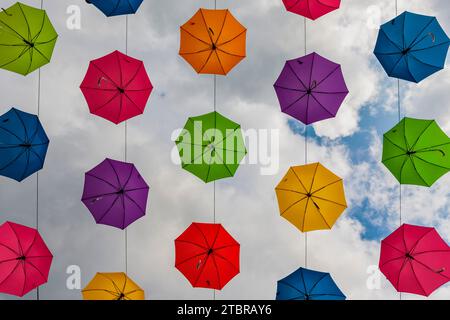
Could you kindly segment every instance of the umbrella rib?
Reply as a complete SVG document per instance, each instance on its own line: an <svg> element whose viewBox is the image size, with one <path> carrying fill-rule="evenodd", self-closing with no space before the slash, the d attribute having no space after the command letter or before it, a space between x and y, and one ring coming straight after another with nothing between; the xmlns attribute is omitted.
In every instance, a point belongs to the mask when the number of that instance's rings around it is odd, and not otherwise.
<svg viewBox="0 0 450 320"><path fill-rule="evenodd" d="M243 55L234 54L222 49L219 46L216 50L216 51L220 51L224 53L225 54L232 56L241 58L245 58L247 56Z"/></svg>
<svg viewBox="0 0 450 320"><path fill-rule="evenodd" d="M12 252L17 255L19 255L21 254L15 251L15 250L8 246L2 243L0 243L0 246L2 246L6 248Z"/></svg>
<svg viewBox="0 0 450 320"><path fill-rule="evenodd" d="M25 292L25 288L27 283L27 281L26 264L24 262L20 262L18 263L22 265L23 276L24 274L24 280L22 290L22 294L23 296Z"/></svg>
<svg viewBox="0 0 450 320"><path fill-rule="evenodd" d="M308 190L303 183L300 178L297 174L294 169L290 168L300 183L301 185L304 189L307 194L308 192Z"/></svg>
<svg viewBox="0 0 450 320"><path fill-rule="evenodd" d="M231 247L238 246L240 245L236 243L234 244L227 245L220 247L218 247L214 248L214 251L217 252L219 250L225 249Z"/></svg>
<svg viewBox="0 0 450 320"><path fill-rule="evenodd" d="M380 267L382 267L389 263L390 263L397 260L404 259L406 258L403 256L401 256L396 258L390 259L388 260L383 262Z"/></svg>
<svg viewBox="0 0 450 320"><path fill-rule="evenodd" d="M51 60L47 57L46 57L36 46L32 48L37 51L46 61L47 59L48 64L50 61Z"/></svg>
<svg viewBox="0 0 450 320"><path fill-rule="evenodd" d="M420 35L434 22L436 18L432 17L429 22L426 24L425 25L422 30L418 33L417 33L416 37L412 40L408 47L410 48L414 47L417 43L416 42Z"/></svg>
<svg viewBox="0 0 450 320"><path fill-rule="evenodd" d="M204 64L203 65L199 70L199 72L202 72L204 68L205 68L209 61L214 51L212 49Z"/></svg>
<svg viewBox="0 0 450 320"><path fill-rule="evenodd" d="M29 63L26 73L26 74L30 73L30 70L33 63L33 54L34 52L32 47L29 51L28 49L29 57L30 55Z"/></svg>
<svg viewBox="0 0 450 320"><path fill-rule="evenodd" d="M226 164L224 159L219 155L220 154L216 152L215 155L220 159L223 164L223 165L227 170L231 177L232 175L233 177L233 174Z"/></svg>
<svg viewBox="0 0 450 320"><path fill-rule="evenodd" d="M28 33L28 37L26 38L31 39L31 32L29 23L27 18L23 10L21 3L19 3L19 7L22 14L24 18L25 22L27 26Z"/></svg>
<svg viewBox="0 0 450 320"><path fill-rule="evenodd" d="M105 289L83 289L82 292L87 292L102 291L108 293L112 295L117 296L117 293L116 292Z"/></svg>
<svg viewBox="0 0 450 320"><path fill-rule="evenodd" d="M28 261L24 264L28 264L34 268L40 275L43 279L44 280L46 281L47 280L45 276L42 273L32 262Z"/></svg>
<svg viewBox="0 0 450 320"><path fill-rule="evenodd" d="M210 256L211 255L206 255L205 261L204 262L201 267L201 269L200 269L198 274L194 282L194 286L196 286L201 276L202 275L207 263Z"/></svg>
<svg viewBox="0 0 450 320"><path fill-rule="evenodd" d="M424 48L420 49L415 49L408 51L411 53L427 50L436 48L437 47L443 46L444 45L448 45L448 41L446 42L444 42L440 44Z"/></svg>
<svg viewBox="0 0 450 320"><path fill-rule="evenodd" d="M408 157L406 157L402 164L401 168L400 169L400 176L399 174L400 179L399 180L401 185L402 183L402 176L404 168L408 160Z"/></svg>
<svg viewBox="0 0 450 320"><path fill-rule="evenodd" d="M105 160L107 161L110 166L113 170L115 174L118 184L119 187L122 188L122 185L119 178L119 175L112 163L110 159Z"/></svg>
<svg viewBox="0 0 450 320"><path fill-rule="evenodd" d="M29 149L26 149L26 166L25 164L23 172L20 179L21 182L24 179L28 169L29 165L30 156L30 152Z"/></svg>
<svg viewBox="0 0 450 320"><path fill-rule="evenodd" d="M293 207L294 206L306 199L310 199L309 198L305 196L305 197L301 199L296 201L287 208L282 212L281 211L280 215L283 216L283 214L287 213L285 212L287 211Z"/></svg>
<svg viewBox="0 0 450 320"><path fill-rule="evenodd" d="M400 57L397 61L393 66L389 72L388 71L388 75L391 75L395 69L399 64L402 59L404 59L404 56L400 56Z"/></svg>
<svg viewBox="0 0 450 320"><path fill-rule="evenodd" d="M283 112L286 112L288 110L300 101L306 96L308 96L309 97L307 93L305 92L303 95L289 105L285 108L283 109L285 110L282 109ZM307 109L308 107L308 102L307 104Z"/></svg>
<svg viewBox="0 0 450 320"><path fill-rule="evenodd" d="M222 140L217 143L215 143L215 145L222 144L224 142L239 129L241 128L240 125L237 125L237 127L233 129L229 130L231 131L232 131L232 132L225 136Z"/></svg>
<svg viewBox="0 0 450 320"><path fill-rule="evenodd" d="M16 264L10 273L1 281L0 280L0 285L1 285L15 272L18 267L20 263L19 259Z"/></svg>
<svg viewBox="0 0 450 320"><path fill-rule="evenodd" d="M450 252L450 249L446 249L448 250L433 250L418 252L414 252L414 256L421 255L421 254L430 253L445 252Z"/></svg>
<svg viewBox="0 0 450 320"><path fill-rule="evenodd" d="M291 192L299 194L307 196L306 195L306 193L293 190L281 188L278 188L278 187L274 189L277 191Z"/></svg>
<svg viewBox="0 0 450 320"><path fill-rule="evenodd" d="M290 284L282 280L280 280L279 283L289 287L293 289L298 292L303 296L305 295L305 293L301 291L297 288ZM295 298L291 299L289 300L295 300Z"/></svg>
<svg viewBox="0 0 450 320"><path fill-rule="evenodd" d="M192 122L195 127L196 125L197 129L200 129L198 130L202 131L202 133L204 136L206 132L203 132L204 131L202 127L199 127L196 123L196 121L193 121L192 118L188 118L188 121ZM211 137L208 135L205 136L210 140L211 140ZM203 121L202 122L203 124Z"/></svg>
<svg viewBox="0 0 450 320"><path fill-rule="evenodd" d="M301 92L307 92L304 90L297 89L295 88L291 88L285 87L275 84L274 83L274 87L280 89L292 91Z"/></svg>
<svg viewBox="0 0 450 320"><path fill-rule="evenodd" d="M214 247L217 240L221 229L220 230L220 226L217 230L215 237L212 243L211 248L215 248Z"/></svg>
<svg viewBox="0 0 450 320"><path fill-rule="evenodd" d="M336 9L338 7L334 7L330 5L324 3L320 0L317 0L317 2L318 2L322 5L332 9Z"/></svg>
<svg viewBox="0 0 450 320"><path fill-rule="evenodd" d="M103 214L98 220L97 223L101 223L101 222L105 217L111 210L112 208L116 203L119 198L119 196L116 196L116 197L111 205Z"/></svg>
<svg viewBox="0 0 450 320"><path fill-rule="evenodd" d="M99 275L103 276L105 278L110 281L113 285L114 289L115 288L117 296L118 294L119 296L121 292L119 288L113 280L108 276L104 273L99 273Z"/></svg>
<svg viewBox="0 0 450 320"><path fill-rule="evenodd" d="M37 153L31 148L29 149L31 153L35 154L36 157L39 158L39 159L43 165L44 162L44 159ZM35 146L34 144L33 147Z"/></svg>
<svg viewBox="0 0 450 320"><path fill-rule="evenodd" d="M144 210L140 207L141 206L137 204L136 201L125 193L124 195L138 207L138 210L139 208L144 215L145 215L145 210Z"/></svg>
<svg viewBox="0 0 450 320"><path fill-rule="evenodd" d="M120 198L120 199L122 203L123 216L122 221L122 229L125 229L125 222L126 218L125 209L125 200L123 194Z"/></svg>
<svg viewBox="0 0 450 320"><path fill-rule="evenodd" d="M305 85L301 79L297 74L294 69L291 65L290 62L287 62L286 64L294 75L299 81L306 91L307 90L308 90L307 86Z"/></svg>
<svg viewBox="0 0 450 320"><path fill-rule="evenodd" d="M410 251L411 251L412 254L413 252L419 243L421 241L431 232L433 231L432 227L431 229L419 238L417 240L412 247Z"/></svg>
<svg viewBox="0 0 450 320"><path fill-rule="evenodd" d="M226 20L229 14L229 12L230 11L226 10L225 16L223 20L223 22L215 43L216 45L219 42L220 38L222 35L224 28Z"/></svg>
<svg viewBox="0 0 450 320"><path fill-rule="evenodd" d="M49 40L41 42L35 42L35 45L42 45L47 44L53 42L57 40L58 36L55 36L55 37Z"/></svg>
<svg viewBox="0 0 450 320"><path fill-rule="evenodd" d="M120 92L118 90L117 93L109 100L102 105L97 108L94 110L93 111L93 112L97 112L101 110L109 104L119 96L120 96Z"/></svg>
<svg viewBox="0 0 450 320"><path fill-rule="evenodd" d="M304 292L301 293L306 294L308 294L309 293L307 287L306 288L306 283L304 278L304 274L303 270L305 269L302 268L300 269L301 277L304 289Z"/></svg>
<svg viewBox="0 0 450 320"><path fill-rule="evenodd" d="M209 178L211 167L212 157L210 157L209 162L207 165L208 165L208 169L205 180L206 180L206 182L210 181L208 180ZM204 155L205 155L207 151L205 151Z"/></svg>
<svg viewBox="0 0 450 320"><path fill-rule="evenodd" d="M317 88L318 87L330 77L338 70L339 70L340 66L341 65L337 65L332 71L321 80L317 83L315 87ZM312 73L311 71L311 75L312 77Z"/></svg>
<svg viewBox="0 0 450 320"><path fill-rule="evenodd" d="M312 194L316 193L332 185L343 181L341 180L343 179L339 179L339 180L332 182L323 186L318 189L317 189L310 193Z"/></svg>
<svg viewBox="0 0 450 320"><path fill-rule="evenodd" d="M313 92L313 93L318 94L335 94L333 95L342 94L348 94L348 91L332 92L315 91L313 91Z"/></svg>
<svg viewBox="0 0 450 320"><path fill-rule="evenodd" d="M223 256L219 254L215 253L213 253L212 256L216 256L216 257L220 258L226 262L231 266L237 271L239 271L239 268L234 265L233 263Z"/></svg>
<svg viewBox="0 0 450 320"><path fill-rule="evenodd" d="M125 277L123 288L121 291L121 293L125 293L125 290L128 279L128 277L125 273L124 275L124 279Z"/></svg>
<svg viewBox="0 0 450 320"><path fill-rule="evenodd" d="M389 161L396 158L404 156L407 156L406 152L405 154L402 154L390 157L382 160L383 163L387 161Z"/></svg>
<svg viewBox="0 0 450 320"><path fill-rule="evenodd" d="M27 128L22 118L18 112L17 109L13 109L13 111L16 115L20 122L24 130L26 138L27 140L31 139L29 137ZM27 142L29 141L25 141Z"/></svg>
<svg viewBox="0 0 450 320"><path fill-rule="evenodd" d="M410 160L413 166L413 168L416 173L420 178L422 181L423 182L427 185L429 185L422 176L417 169L414 161L414 157L410 157Z"/></svg>
<svg viewBox="0 0 450 320"><path fill-rule="evenodd" d="M396 250L402 254L405 254L406 249L405 247L405 250L399 249L391 244L383 240L382 243L383 244L388 246L391 247L391 248Z"/></svg>
<svg viewBox="0 0 450 320"><path fill-rule="evenodd" d="M24 37L11 27L3 21L1 19L0 22L2 24L12 31L19 36L21 40L27 40Z"/></svg>
<svg viewBox="0 0 450 320"><path fill-rule="evenodd" d="M201 245L197 243L191 241L185 240L181 240L177 239L176 242L178 242L190 244L198 247L205 250L208 250L208 248ZM219 250L217 249L216 249L214 250Z"/></svg>
<svg viewBox="0 0 450 320"><path fill-rule="evenodd" d="M126 89L131 83L132 82L135 80L138 74L144 66L144 64L141 60L140 64L135 73L128 82L124 85L124 89Z"/></svg>
<svg viewBox="0 0 450 320"><path fill-rule="evenodd" d="M134 166L131 166L131 169L128 177L123 187L124 189L125 190L130 180L132 175L135 170ZM126 191L128 191L127 189Z"/></svg>
<svg viewBox="0 0 450 320"><path fill-rule="evenodd" d="M211 45L211 44L199 38L185 29L182 25L180 28L180 29L185 32L192 37L197 40L209 46ZM210 51L210 48L209 49Z"/></svg>
<svg viewBox="0 0 450 320"><path fill-rule="evenodd" d="M93 62L92 60L90 64L95 68L105 77L116 87L120 87L116 84L116 82L111 79L104 71L100 69L101 68L97 66L94 61Z"/></svg>
<svg viewBox="0 0 450 320"><path fill-rule="evenodd" d="M434 65L424 62L416 57L415 55L409 55L409 57L413 57L412 58L420 63L431 67L438 68L443 69L441 68L443 67Z"/></svg>
<svg viewBox="0 0 450 320"><path fill-rule="evenodd" d="M320 200L325 201L336 204L337 205L345 207L347 206L341 203L339 203L335 201L320 197L316 196L312 196L312 198L316 198Z"/></svg>
<svg viewBox="0 0 450 320"><path fill-rule="evenodd" d="M298 5L297 4L301 3L299 2L304 0L296 0L297 1L290 6L288 4L287 7L289 9L291 9Z"/></svg>
<svg viewBox="0 0 450 320"><path fill-rule="evenodd" d="M181 265L187 262L200 256L206 255L205 251L204 253L203 251L202 253L194 255L182 261L177 263L177 264L174 266L178 268Z"/></svg>
<svg viewBox="0 0 450 320"><path fill-rule="evenodd" d="M209 27L210 28L206 22L206 20L203 14L203 10L200 10L200 13L204 23L205 29L206 29L212 45L214 42L211 35L209 31Z"/></svg>
<svg viewBox="0 0 450 320"><path fill-rule="evenodd" d="M118 8L120 4L121 0L117 0L117 3L116 1L115 7L112 8L111 12L109 12L107 16L110 16L114 14Z"/></svg>
<svg viewBox="0 0 450 320"><path fill-rule="evenodd" d="M212 247L210 246L205 235L201 229L197 224L194 224L194 225L202 236L205 242L207 248L208 248Z"/></svg>
<svg viewBox="0 0 450 320"><path fill-rule="evenodd" d="M445 169L449 169L449 168L439 165L433 163L423 159L422 157L415 155L414 156L414 157L428 164L438 167Z"/></svg>
<svg viewBox="0 0 450 320"><path fill-rule="evenodd" d="M385 35L386 39L390 42L401 52L402 50L402 48L397 45L394 41L390 39L386 32L385 32L383 28L381 28L380 31L381 32Z"/></svg>
<svg viewBox="0 0 450 320"><path fill-rule="evenodd" d="M441 276L446 279L450 280L450 277L447 276L442 274L443 273L437 272L425 264L417 260L413 260L424 267L430 271L435 274L437 274Z"/></svg>
<svg viewBox="0 0 450 320"><path fill-rule="evenodd" d="M127 93L125 91L124 95L127 100L130 101L133 106L142 114L143 112L144 111L140 109L133 100L129 97Z"/></svg>
<svg viewBox="0 0 450 320"><path fill-rule="evenodd" d="M418 153L421 152L425 152L430 149L433 148L441 147L442 146L449 145L450 143L450 142L446 142L446 143L435 145L419 149L415 150L417 154Z"/></svg>
<svg viewBox="0 0 450 320"><path fill-rule="evenodd" d="M116 186L104 179L94 175L92 173L88 172L85 174L91 177L95 178L107 184L116 189L119 187L117 186Z"/></svg>
<svg viewBox="0 0 450 320"><path fill-rule="evenodd" d="M399 288L400 278L402 272L407 263L407 259L406 258L403 262L403 263L398 273L397 281L396 284L397 282L396 288ZM397 289L398 291L400 290L398 289Z"/></svg>
<svg viewBox="0 0 450 320"><path fill-rule="evenodd" d="M314 186L315 179L317 172L319 164L318 162L316 165L316 166L313 176L311 183L311 187L310 187L308 192L311 193L312 191L313 186Z"/></svg>
<svg viewBox="0 0 450 320"><path fill-rule="evenodd" d="M0 68L3 68L8 65L15 62L21 58L22 58L23 55L29 50L30 50L30 47L26 46L23 51L19 54L19 56L10 61L5 63L2 65L0 65Z"/></svg>
<svg viewBox="0 0 450 320"><path fill-rule="evenodd" d="M304 211L302 223L302 227L301 230L304 230L305 226L306 218L308 211L308 206L310 199L311 198L307 197Z"/></svg>
<svg viewBox="0 0 450 320"><path fill-rule="evenodd" d="M1 126L0 125L0 129L8 133L18 139L19 141L24 142L24 140L18 136L13 132Z"/></svg>
<svg viewBox="0 0 450 320"><path fill-rule="evenodd" d="M0 170L4 170L10 166L11 165L25 153L26 149L23 150L13 159L4 166L2 167L0 167Z"/></svg>
<svg viewBox="0 0 450 320"><path fill-rule="evenodd" d="M330 275L325 273L314 285L310 288L309 293L312 293L313 291L320 282L325 279L325 277L329 276Z"/></svg>
<svg viewBox="0 0 450 320"><path fill-rule="evenodd" d="M397 147L403 151L405 151L406 152L408 148L408 146L407 145L404 147L399 145L395 143L389 138L386 135L385 133L384 138L392 144ZM405 139L405 144L407 144L407 143Z"/></svg>
<svg viewBox="0 0 450 320"><path fill-rule="evenodd" d="M312 17L312 14L310 5L310 1L309 0L305 1L307 2L306 6L307 4L307 9L310 16Z"/></svg>
<svg viewBox="0 0 450 320"><path fill-rule="evenodd" d="M328 222L325 217L322 213L319 207L316 203L312 197L307 199L311 199L311 201L319 214L329 229L333 228L332 227ZM322 200L328 201L330 200L326 200L324 199ZM306 217L306 212L305 215ZM332 202L331 200L330 202ZM307 213L307 210L306 211Z"/></svg>
<svg viewBox="0 0 450 320"><path fill-rule="evenodd" d="M45 23L46 13L44 10L43 16L42 23L38 32L32 39L32 41L35 41L40 35L43 29Z"/></svg>
<svg viewBox="0 0 450 320"><path fill-rule="evenodd" d="M212 259L212 260L216 269L216 271L218 282L218 287L221 288L222 286L221 287L221 282L220 278L219 269L216 261L215 256L214 254L211 255Z"/></svg>
<svg viewBox="0 0 450 320"><path fill-rule="evenodd" d="M408 261L411 267L412 271L413 274L422 291L426 296L427 294L420 281L419 280L419 279L416 274L415 270L414 265L410 259L409 261Z"/></svg>
<svg viewBox="0 0 450 320"><path fill-rule="evenodd" d="M224 74L226 74L225 70L223 66L220 58L218 54L217 50L214 50L214 52L219 62L219 64Z"/></svg>
<svg viewBox="0 0 450 320"><path fill-rule="evenodd" d="M188 55L197 54L209 51L211 51L211 48L206 48L208 49L203 49L198 51L192 52L187 52L181 53L180 51L180 55Z"/></svg>
<svg viewBox="0 0 450 320"><path fill-rule="evenodd" d="M314 95L314 94L309 95L319 104L321 108L327 112L330 116L334 117L335 115L333 114L327 109L318 101Z"/></svg>

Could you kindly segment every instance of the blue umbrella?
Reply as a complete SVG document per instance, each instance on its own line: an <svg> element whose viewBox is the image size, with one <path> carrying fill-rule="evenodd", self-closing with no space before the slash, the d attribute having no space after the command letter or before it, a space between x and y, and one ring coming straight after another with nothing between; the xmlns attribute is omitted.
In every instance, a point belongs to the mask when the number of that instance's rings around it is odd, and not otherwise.
<svg viewBox="0 0 450 320"><path fill-rule="evenodd" d="M389 76L417 83L438 71L444 68L446 57L450 42L448 37L440 25L435 17L416 14L408 12L405 12L392 20L382 25L380 29L374 53Z"/></svg>
<svg viewBox="0 0 450 320"><path fill-rule="evenodd" d="M95 6L101 11L108 17L121 15L134 14L136 13L143 0L86 0L86 2Z"/></svg>
<svg viewBox="0 0 450 320"><path fill-rule="evenodd" d="M302 268L300 268L283 279L278 281L276 300L345 300L346 297L337 286L331 277L329 273L325 273Z"/></svg>
<svg viewBox="0 0 450 320"><path fill-rule="evenodd" d="M13 108L0 117L0 175L11 178L19 182L36 172L42 169L49 144L49 140L37 116Z"/></svg>

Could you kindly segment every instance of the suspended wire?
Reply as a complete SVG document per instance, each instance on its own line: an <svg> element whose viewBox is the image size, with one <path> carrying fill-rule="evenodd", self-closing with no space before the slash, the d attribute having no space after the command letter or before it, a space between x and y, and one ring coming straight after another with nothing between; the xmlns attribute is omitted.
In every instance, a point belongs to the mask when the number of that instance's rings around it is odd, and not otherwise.
<svg viewBox="0 0 450 320"><path fill-rule="evenodd" d="M305 166L308 162L308 144L307 146L308 138L308 125L305 124L304 136L305 158ZM308 266L308 235L306 232L304 242L305 243L304 254L305 268L309 267ZM307 51L307 21L305 16L304 21L304 54L306 57Z"/></svg>
<svg viewBox="0 0 450 320"><path fill-rule="evenodd" d="M214 86L213 84L214 89L213 92L213 104L214 112L216 112L217 106L217 77L215 74L213 77ZM215 225L216 221L216 183L217 182L213 181L213 222ZM216 300L216 291L217 290L213 289L213 300ZM217 10L217 0L214 0L214 9Z"/></svg>
<svg viewBox="0 0 450 320"><path fill-rule="evenodd" d="M128 123L129 122L125 121L124 126L124 161L127 162L128 154ZM125 273L128 274L128 232L127 228L125 228L124 237L125 262ZM125 20L125 54L128 55L128 15L126 15Z"/></svg>

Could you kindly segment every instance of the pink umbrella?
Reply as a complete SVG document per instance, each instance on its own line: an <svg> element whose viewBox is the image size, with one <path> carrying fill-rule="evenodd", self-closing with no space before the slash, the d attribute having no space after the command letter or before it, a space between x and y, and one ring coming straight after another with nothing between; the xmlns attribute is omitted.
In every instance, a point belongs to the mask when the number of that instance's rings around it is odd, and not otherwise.
<svg viewBox="0 0 450 320"><path fill-rule="evenodd" d="M381 252L379 266L380 270L392 284L398 292L412 293L421 295L428 296L438 288L450 280L450 248L437 232L434 228L404 224L381 242Z"/></svg>

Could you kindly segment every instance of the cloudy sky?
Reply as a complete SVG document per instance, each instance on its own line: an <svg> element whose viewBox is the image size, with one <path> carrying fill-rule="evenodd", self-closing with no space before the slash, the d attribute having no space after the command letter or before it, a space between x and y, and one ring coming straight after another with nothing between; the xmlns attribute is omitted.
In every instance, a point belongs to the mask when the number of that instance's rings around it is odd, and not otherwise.
<svg viewBox="0 0 450 320"><path fill-rule="evenodd" d="M349 299L398 299L398 295L382 275L379 288L370 286L373 266L378 264L380 241L398 226L398 183L380 162L382 134L397 122L396 81L387 77L372 54L379 24L395 17L394 0L343 0L341 9L307 25L307 52L315 51L341 64L350 92L336 118L322 122L309 129L309 161L319 161L344 179L349 206L332 230L310 233L308 267L330 273ZM89 62L114 50L125 50L125 17L106 18L100 11L80 0L45 0L44 5L60 36L51 63L42 69L41 119L51 142L45 166L40 175L40 231L55 256L48 284L41 287L41 299L81 299L80 291L66 289L66 267L78 264L82 273L82 287L98 272L124 271L124 232L97 224L80 200L85 172L106 158L123 159L125 129L90 114L79 87ZM281 0L218 0L218 8L228 8L248 29L248 57L226 77L218 77L218 111L242 125L243 129L268 130L279 134L279 148L272 148L272 163L278 165L271 176L261 174L267 160L260 157L258 163L242 165L233 179L222 180L217 183L217 218L241 244L241 273L216 295L218 299L274 299L276 282L304 264L304 236L279 215L274 188L290 166L304 164L303 126L280 112L273 85L286 60L303 55L303 18L285 11ZM210 112L213 107L213 77L206 75L198 76L179 55L179 27L201 7L212 8L212 0L145 0L137 15L129 17L129 54L144 61L155 88L149 101L145 114L129 121L129 160L135 163L151 187L146 217L129 227L129 275L144 288L148 299L211 299L212 291L194 289L174 267L174 239L192 222L211 222L213 213L213 185L205 184L172 162L174 130L181 128L188 117ZM450 176L446 175L431 188L403 187L403 216L405 222L436 227L445 240L450 240L449 193ZM450 115L448 111L450 72L447 68L417 85L401 84L403 114L413 117L435 119L450 134ZM35 175L20 183L0 178L0 223L8 220L31 226L35 224ZM37 109L37 73L24 77L3 70L0 74L0 114L14 106L33 114ZM450 8L447 0L399 0L399 12L408 11L437 16L444 29L450 32ZM69 30L67 8L72 5L80 6L81 14L81 30ZM450 286L444 286L429 298L450 299ZM39 0L22 0L27 4L38 6ZM2 7L8 7L16 1L2 0ZM418 299L413 295L404 295L404 299ZM34 291L24 298L36 298ZM1 294L0 299L12 298Z"/></svg>

